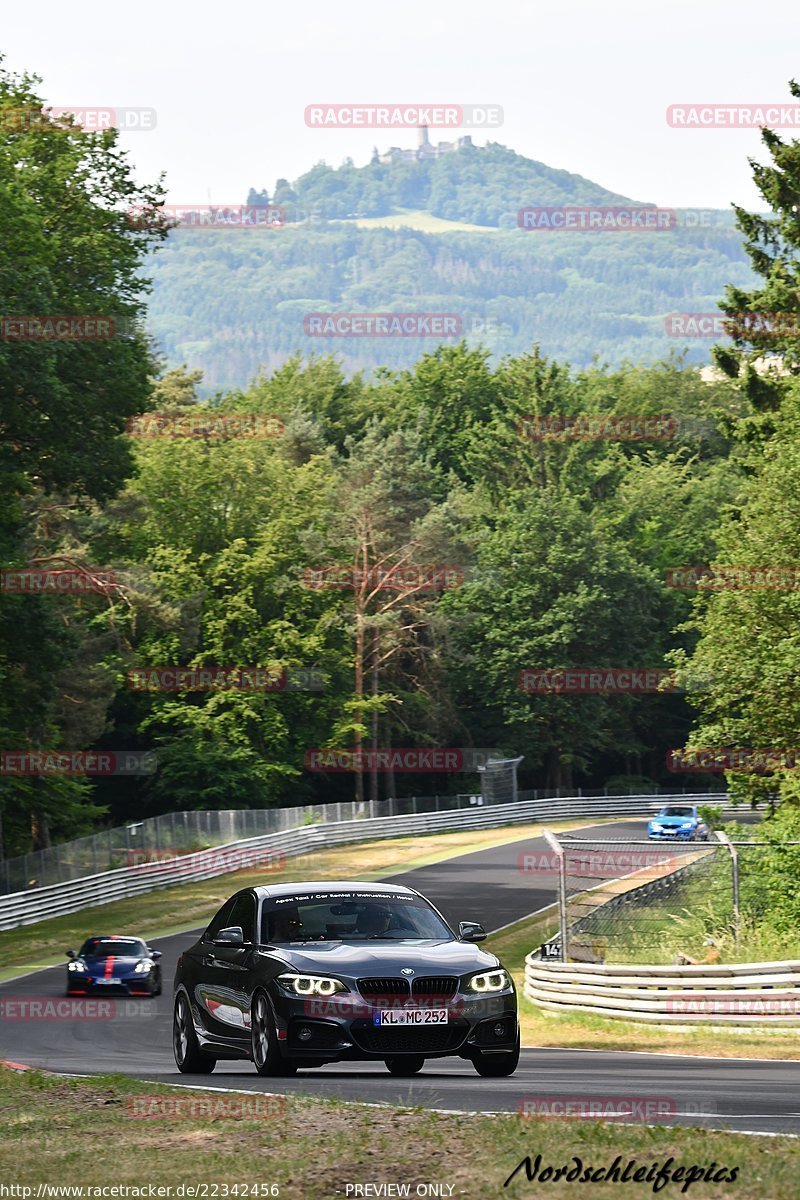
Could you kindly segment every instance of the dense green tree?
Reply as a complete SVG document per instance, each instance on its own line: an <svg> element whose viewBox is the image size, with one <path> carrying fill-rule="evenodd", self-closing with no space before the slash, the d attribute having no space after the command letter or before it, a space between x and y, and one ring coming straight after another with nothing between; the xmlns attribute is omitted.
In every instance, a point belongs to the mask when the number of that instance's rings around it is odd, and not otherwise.
<svg viewBox="0 0 800 1200"><path fill-rule="evenodd" d="M0 68L0 314L18 323L0 338L0 557L4 567L51 566L58 564L63 513L113 497L132 469L125 422L146 407L154 361L136 322L143 312L146 283L141 271L146 252L165 233L159 221L132 222L127 214L133 207L151 210L164 192L135 184L116 132L86 133L70 120L54 120L44 111L36 77L15 76ZM3 590L0 603L0 745L9 749L88 748L102 731L112 690L100 664L105 638L95 625L97 599L25 595ZM2 781L6 828L18 832L29 821L34 845L47 845L51 828L62 834L86 824L95 812L89 803L81 807L86 788L78 779L45 777L26 779L9 775ZM32 335L32 321L65 316L96 322L76 337ZM74 719L77 705L86 719ZM88 565L77 555L77 568Z"/></svg>
<svg viewBox="0 0 800 1200"><path fill-rule="evenodd" d="M758 282L753 287L729 286L720 307L731 319L729 326L735 345L731 348L717 348L715 358L726 374L739 379L752 408L745 417L741 434L749 440L769 436L774 427L771 415L779 407L790 378L800 373L800 139L785 140L772 129L762 128L761 139L772 160L764 165L751 159L754 181L767 209L755 214L735 205L736 222ZM794 100L800 100L800 84L790 80L789 90Z"/></svg>

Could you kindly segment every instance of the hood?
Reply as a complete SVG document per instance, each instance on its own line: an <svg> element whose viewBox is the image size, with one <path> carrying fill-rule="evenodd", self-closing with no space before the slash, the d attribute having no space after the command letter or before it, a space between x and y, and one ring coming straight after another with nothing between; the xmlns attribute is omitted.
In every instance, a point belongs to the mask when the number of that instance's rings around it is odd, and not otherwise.
<svg viewBox="0 0 800 1200"><path fill-rule="evenodd" d="M142 961L140 957L128 956L122 956L100 957L86 956L82 960L90 973L98 976L113 977L123 976L132 972L138 962Z"/></svg>
<svg viewBox="0 0 800 1200"><path fill-rule="evenodd" d="M280 958L290 966L302 971L323 971L355 977L384 976L394 977L401 974L402 967L413 968L415 975L465 974L469 972L490 969L499 964L496 956L471 944L455 941L429 941L403 944L376 941L371 943L353 943L335 942L314 944L313 948L296 946L276 948L270 951L270 956Z"/></svg>

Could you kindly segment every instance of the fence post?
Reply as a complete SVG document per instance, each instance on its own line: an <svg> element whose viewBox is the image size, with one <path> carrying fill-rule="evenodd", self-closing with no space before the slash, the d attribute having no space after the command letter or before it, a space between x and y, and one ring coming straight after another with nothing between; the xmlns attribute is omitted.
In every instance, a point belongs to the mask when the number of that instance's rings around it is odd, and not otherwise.
<svg viewBox="0 0 800 1200"><path fill-rule="evenodd" d="M559 908L560 930L560 962L567 962L567 940L568 936L567 921L566 882L566 863L564 850L557 838L549 829L543 828L542 833L548 845L557 857L559 870Z"/></svg>
<svg viewBox="0 0 800 1200"><path fill-rule="evenodd" d="M726 834L721 831L715 831L715 836L729 852L731 859L733 908L734 912L734 941L738 947L740 932L740 908L739 883L738 852Z"/></svg>

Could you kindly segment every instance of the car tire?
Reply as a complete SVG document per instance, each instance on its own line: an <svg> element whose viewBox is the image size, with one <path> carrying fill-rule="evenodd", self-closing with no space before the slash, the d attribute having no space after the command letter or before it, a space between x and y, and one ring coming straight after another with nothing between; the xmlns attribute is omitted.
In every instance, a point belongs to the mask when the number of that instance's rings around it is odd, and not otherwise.
<svg viewBox="0 0 800 1200"><path fill-rule="evenodd" d="M153 996L160 996L163 991L163 987L162 980L159 978L158 982L153 992Z"/></svg>
<svg viewBox="0 0 800 1200"><path fill-rule="evenodd" d="M173 1021L173 1050L176 1063L181 1073L196 1074L210 1074L216 1065L216 1059L204 1053L199 1046L188 1000L184 993L179 993L175 1003Z"/></svg>
<svg viewBox="0 0 800 1200"><path fill-rule="evenodd" d="M485 1053L478 1051L473 1058L473 1064L478 1074L484 1077L495 1078L509 1076L517 1070L520 1054L520 1036L518 1031L516 1045L514 1050L510 1052L494 1053Z"/></svg>
<svg viewBox="0 0 800 1200"><path fill-rule="evenodd" d="M425 1058L422 1056L410 1056L390 1057L384 1060L387 1069L391 1075L398 1077L409 1077L418 1074L422 1069L425 1063Z"/></svg>
<svg viewBox="0 0 800 1200"><path fill-rule="evenodd" d="M258 1074L263 1077L286 1076L294 1074L297 1068L295 1064L282 1057L278 1043L271 1007L266 993L260 991L254 996L251 1013L251 1057Z"/></svg>

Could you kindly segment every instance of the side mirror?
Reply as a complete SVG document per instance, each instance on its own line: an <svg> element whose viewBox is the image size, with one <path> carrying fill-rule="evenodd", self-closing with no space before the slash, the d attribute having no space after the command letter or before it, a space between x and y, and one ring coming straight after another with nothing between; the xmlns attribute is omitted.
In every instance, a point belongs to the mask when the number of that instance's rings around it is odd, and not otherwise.
<svg viewBox="0 0 800 1200"><path fill-rule="evenodd" d="M77 958L75 951L71 949L67 949L65 952L67 958L72 959L70 960Z"/></svg>
<svg viewBox="0 0 800 1200"><path fill-rule="evenodd" d="M483 927L480 923L468 921L463 921L459 923L459 939L466 942L477 942L485 940L487 935Z"/></svg>
<svg viewBox="0 0 800 1200"><path fill-rule="evenodd" d="M238 926L223 928L212 941L214 945L237 947L243 946L244 942L242 927Z"/></svg>
<svg viewBox="0 0 800 1200"><path fill-rule="evenodd" d="M149 955L152 959L157 960L162 957L162 952L148 948Z"/></svg>

